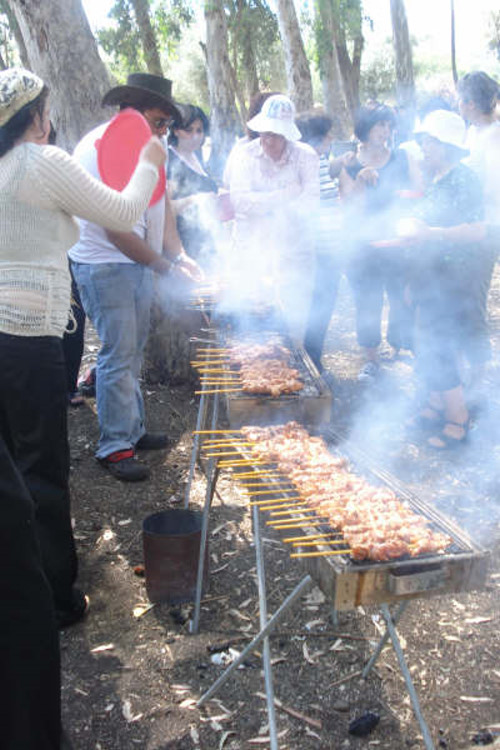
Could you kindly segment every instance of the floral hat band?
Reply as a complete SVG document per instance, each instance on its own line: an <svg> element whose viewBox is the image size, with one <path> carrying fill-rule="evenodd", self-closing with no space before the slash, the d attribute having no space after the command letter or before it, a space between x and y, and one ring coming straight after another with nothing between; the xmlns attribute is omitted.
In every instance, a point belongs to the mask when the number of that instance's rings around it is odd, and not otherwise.
<svg viewBox="0 0 500 750"><path fill-rule="evenodd" d="M44 83L42 79L30 71L22 68L11 68L0 72L0 126L4 126L15 115L25 106L35 100L39 95L44 87Z"/></svg>

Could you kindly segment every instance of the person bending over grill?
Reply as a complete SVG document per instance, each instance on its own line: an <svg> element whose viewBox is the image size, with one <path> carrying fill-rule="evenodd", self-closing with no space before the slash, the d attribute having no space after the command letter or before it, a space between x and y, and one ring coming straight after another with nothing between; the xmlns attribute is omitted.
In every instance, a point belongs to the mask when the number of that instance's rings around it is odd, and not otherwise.
<svg viewBox="0 0 500 750"><path fill-rule="evenodd" d="M269 97L264 103L260 112L246 124L250 129L259 133L259 138L237 147L237 163L232 164L228 178L231 198L235 213L233 271L240 287L240 296L260 295L263 302L268 302L270 295L277 292L283 307L285 319L295 340L302 343L311 298L314 266L314 244L311 217L319 201L319 158L310 146L300 143L301 134L294 122L294 105L288 97L279 94Z"/></svg>
<svg viewBox="0 0 500 750"><path fill-rule="evenodd" d="M47 145L50 130L48 89L39 77L20 67L0 72L0 273L0 432L23 478L34 504L37 536L40 545L44 570L52 589L59 626L69 625L84 616L87 604L83 593L74 586L77 573L77 563L70 514L66 376L61 340L67 324L70 305L70 278L65 251L78 240L78 229L73 214L103 225L114 231L130 229L146 207L156 183L158 167L165 161L165 152L158 139L152 139L143 150L138 167L123 194L111 190L94 179L72 158L59 148Z"/></svg>
<svg viewBox="0 0 500 750"><path fill-rule="evenodd" d="M416 136L424 153L424 167L432 179L417 214L419 218L409 229L409 241L419 245L411 251L412 265L411 293L418 309L417 369L427 390L428 402L415 421L436 433L428 438L428 446L437 449L459 446L467 439L469 415L464 396L459 367L459 356L464 327L475 292L472 280L477 272L476 257L482 250L480 242L485 234L481 185L474 172L460 162L467 152L464 146L465 126L459 115L446 110L436 110L425 118Z"/></svg>

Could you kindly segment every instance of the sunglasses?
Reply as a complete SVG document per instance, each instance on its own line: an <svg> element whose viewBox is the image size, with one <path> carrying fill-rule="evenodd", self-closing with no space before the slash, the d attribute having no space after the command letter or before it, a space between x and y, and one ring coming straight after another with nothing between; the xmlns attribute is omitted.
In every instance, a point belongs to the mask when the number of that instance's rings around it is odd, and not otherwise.
<svg viewBox="0 0 500 750"><path fill-rule="evenodd" d="M148 121L154 128L159 130L170 127L174 119L168 117L162 118L151 118L146 115L144 115Z"/></svg>

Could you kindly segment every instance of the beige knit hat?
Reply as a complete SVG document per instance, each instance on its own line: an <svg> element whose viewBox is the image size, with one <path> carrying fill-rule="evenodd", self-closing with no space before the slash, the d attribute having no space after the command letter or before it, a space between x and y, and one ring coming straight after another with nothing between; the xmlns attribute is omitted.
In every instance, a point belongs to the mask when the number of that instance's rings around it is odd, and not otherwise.
<svg viewBox="0 0 500 750"><path fill-rule="evenodd" d="M44 86L43 80L33 73L23 68L10 68L0 72L0 126L3 126L26 105L35 100L41 92Z"/></svg>

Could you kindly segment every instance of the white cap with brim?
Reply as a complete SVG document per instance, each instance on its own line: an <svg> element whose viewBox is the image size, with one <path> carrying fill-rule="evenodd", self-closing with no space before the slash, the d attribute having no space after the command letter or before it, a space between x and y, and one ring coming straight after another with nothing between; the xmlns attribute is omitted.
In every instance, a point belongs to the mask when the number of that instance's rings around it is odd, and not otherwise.
<svg viewBox="0 0 500 750"><path fill-rule="evenodd" d="M30 71L22 68L10 68L0 72L0 126L6 125L23 107L32 102L38 97L44 86L43 80Z"/></svg>
<svg viewBox="0 0 500 750"><path fill-rule="evenodd" d="M426 134L438 140L443 143L453 146L466 154L470 152L465 145L466 131L465 123L461 116L451 111L443 110L435 110L427 115L422 122L414 132L415 139Z"/></svg>
<svg viewBox="0 0 500 750"><path fill-rule="evenodd" d="M291 100L282 94L269 97L264 103L260 112L247 122L247 126L252 130L259 133L271 132L283 136L289 141L297 141L301 139L301 134L294 122L295 114L295 108Z"/></svg>

